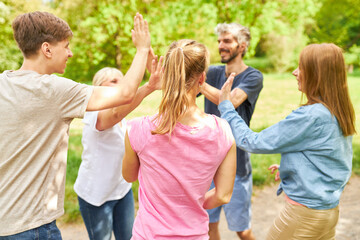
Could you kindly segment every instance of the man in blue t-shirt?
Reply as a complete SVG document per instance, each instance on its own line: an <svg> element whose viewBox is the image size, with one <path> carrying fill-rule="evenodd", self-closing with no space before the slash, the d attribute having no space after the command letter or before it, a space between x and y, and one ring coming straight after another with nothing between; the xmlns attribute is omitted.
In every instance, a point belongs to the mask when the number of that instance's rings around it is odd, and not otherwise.
<svg viewBox="0 0 360 240"><path fill-rule="evenodd" d="M248 48L251 38L249 29L239 24L233 23L227 24L218 24L215 30L218 36L218 47L221 60L226 65L212 66L208 70L206 83L202 85L201 92L205 97L205 113L213 114L220 116L217 106L219 103L219 91L227 79L230 74L234 72L236 75L233 82L232 91L232 103L238 113L245 121L249 125L260 92L263 86L263 77L261 72L245 64L243 58ZM236 231L239 238L243 240L247 239L254 240L255 238L250 227L251 214L252 176L251 164L248 153L238 148L237 149L237 171L232 199L229 203L214 209L208 210L210 220L209 231L210 240L217 240L221 238L218 229L221 208L223 207L227 218L228 226L231 231ZM213 182L211 188L215 187Z"/></svg>

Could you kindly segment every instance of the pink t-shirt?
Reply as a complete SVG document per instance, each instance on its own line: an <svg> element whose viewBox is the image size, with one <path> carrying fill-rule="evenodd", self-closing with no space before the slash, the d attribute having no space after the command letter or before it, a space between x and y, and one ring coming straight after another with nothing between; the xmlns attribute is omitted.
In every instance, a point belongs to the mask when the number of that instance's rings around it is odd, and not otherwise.
<svg viewBox="0 0 360 240"><path fill-rule="evenodd" d="M208 115L206 123L192 128L178 122L169 140L168 135L152 135L151 132L155 127L151 117L138 118L129 122L128 136L132 147L139 157L140 165L138 178L139 182L139 209L135 220L132 240L143 239L149 240L154 239L194 239L199 240L208 239L208 215L203 206L205 194L208 190L217 169L227 154L233 142L233 136L227 122L213 115Z"/></svg>

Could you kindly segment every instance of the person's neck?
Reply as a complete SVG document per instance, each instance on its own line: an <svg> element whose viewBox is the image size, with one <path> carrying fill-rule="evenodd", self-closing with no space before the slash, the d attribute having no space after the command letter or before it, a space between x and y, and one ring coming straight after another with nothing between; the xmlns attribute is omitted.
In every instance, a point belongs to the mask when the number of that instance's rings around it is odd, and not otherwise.
<svg viewBox="0 0 360 240"><path fill-rule="evenodd" d="M180 123L184 125L191 126L195 126L199 125L199 123L203 122L204 119L207 115L195 104L191 104L187 109L186 111L179 120Z"/></svg>
<svg viewBox="0 0 360 240"><path fill-rule="evenodd" d="M232 73L234 72L236 76L237 75L241 73L247 69L248 67L244 62L240 55L239 57L235 58L230 62L227 63L225 67L225 73L227 77Z"/></svg>
<svg viewBox="0 0 360 240"><path fill-rule="evenodd" d="M188 93L189 101L189 105L186 111L183 115L179 120L179 122L185 125L192 126L198 125L207 115L204 112L204 111L199 108L196 103L196 93L195 95L190 93L189 95Z"/></svg>
<svg viewBox="0 0 360 240"><path fill-rule="evenodd" d="M24 58L24 61L22 65L19 70L28 70L36 72L40 74L52 74L52 73L48 68L43 62L40 58L36 58L30 59Z"/></svg>

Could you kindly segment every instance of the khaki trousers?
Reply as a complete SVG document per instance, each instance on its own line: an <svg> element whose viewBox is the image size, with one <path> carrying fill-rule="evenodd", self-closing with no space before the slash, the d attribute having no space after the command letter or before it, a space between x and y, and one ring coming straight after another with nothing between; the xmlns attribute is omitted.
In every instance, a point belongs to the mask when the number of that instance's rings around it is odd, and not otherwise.
<svg viewBox="0 0 360 240"><path fill-rule="evenodd" d="M285 207L274 221L267 235L267 240L300 240L304 239L319 240L335 240L335 230L339 216L339 208L338 206L332 209L324 210L317 210L308 208L304 206L294 205L287 202L285 202Z"/></svg>

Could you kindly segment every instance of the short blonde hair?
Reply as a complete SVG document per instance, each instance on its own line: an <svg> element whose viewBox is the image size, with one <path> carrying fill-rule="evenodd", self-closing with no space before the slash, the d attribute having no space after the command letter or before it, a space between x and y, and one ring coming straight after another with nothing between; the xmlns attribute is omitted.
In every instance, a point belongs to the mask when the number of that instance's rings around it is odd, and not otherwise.
<svg viewBox="0 0 360 240"><path fill-rule="evenodd" d="M94 75L93 80L92 82L94 86L100 86L103 82L120 75L122 77L124 76L122 72L119 70L115 68L107 67L101 69Z"/></svg>

